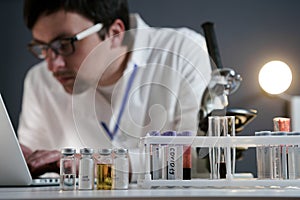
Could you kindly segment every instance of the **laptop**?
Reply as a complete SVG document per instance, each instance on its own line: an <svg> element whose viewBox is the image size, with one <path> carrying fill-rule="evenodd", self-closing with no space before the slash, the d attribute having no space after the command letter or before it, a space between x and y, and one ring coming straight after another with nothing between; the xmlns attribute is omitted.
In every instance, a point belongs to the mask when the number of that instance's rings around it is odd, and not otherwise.
<svg viewBox="0 0 300 200"><path fill-rule="evenodd" d="M59 177L53 178L44 178L32 179L31 175L25 160L18 141L7 111L3 99L0 93L0 186L28 186L59 185Z"/></svg>

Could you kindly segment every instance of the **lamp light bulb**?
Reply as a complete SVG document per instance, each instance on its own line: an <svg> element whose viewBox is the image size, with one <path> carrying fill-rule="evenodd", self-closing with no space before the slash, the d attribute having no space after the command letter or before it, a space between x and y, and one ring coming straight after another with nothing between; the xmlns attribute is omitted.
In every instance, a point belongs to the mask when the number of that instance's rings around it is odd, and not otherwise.
<svg viewBox="0 0 300 200"><path fill-rule="evenodd" d="M262 89L266 92L270 94L280 94L286 91L289 87L292 81L292 73L289 66L285 63L281 61L273 61L266 63L261 69L259 73L259 83Z"/></svg>

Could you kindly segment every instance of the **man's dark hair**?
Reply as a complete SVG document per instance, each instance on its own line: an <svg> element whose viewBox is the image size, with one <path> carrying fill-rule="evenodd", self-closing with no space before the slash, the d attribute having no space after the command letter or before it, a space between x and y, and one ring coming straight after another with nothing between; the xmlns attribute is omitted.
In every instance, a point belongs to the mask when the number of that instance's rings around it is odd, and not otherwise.
<svg viewBox="0 0 300 200"><path fill-rule="evenodd" d="M101 22L103 25L106 32L116 19L122 20L125 26L125 30L129 30L129 14L127 0L25 0L23 13L25 22L27 27L31 30L41 15L49 15L57 11L62 10L78 13L79 14L94 22L95 24Z"/></svg>

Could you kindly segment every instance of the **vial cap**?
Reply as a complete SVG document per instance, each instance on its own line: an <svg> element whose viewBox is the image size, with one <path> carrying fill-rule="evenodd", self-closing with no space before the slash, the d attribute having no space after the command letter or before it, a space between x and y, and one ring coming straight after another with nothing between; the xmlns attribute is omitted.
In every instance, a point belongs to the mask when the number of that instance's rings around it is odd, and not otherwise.
<svg viewBox="0 0 300 200"><path fill-rule="evenodd" d="M165 132L160 135L164 136L176 136L176 131L165 131Z"/></svg>
<svg viewBox="0 0 300 200"><path fill-rule="evenodd" d="M192 136L193 135L192 131L184 131L183 132L179 132L178 131L177 136Z"/></svg>
<svg viewBox="0 0 300 200"><path fill-rule="evenodd" d="M84 155L89 155L93 154L94 150L91 148L82 148L81 150L80 148L80 153Z"/></svg>
<svg viewBox="0 0 300 200"><path fill-rule="evenodd" d="M153 136L160 136L160 132L158 131L152 131L148 133L150 134L148 135Z"/></svg>
<svg viewBox="0 0 300 200"><path fill-rule="evenodd" d="M117 148L119 149L115 149L114 152L116 154L120 155L124 155L128 153L128 149L122 148Z"/></svg>
<svg viewBox="0 0 300 200"><path fill-rule="evenodd" d="M300 132L288 132L287 135L294 136L300 135Z"/></svg>
<svg viewBox="0 0 300 200"><path fill-rule="evenodd" d="M271 135L271 131L257 131L259 132L255 132L255 136L266 136Z"/></svg>
<svg viewBox="0 0 300 200"><path fill-rule="evenodd" d="M99 149L98 153L99 151L99 154L104 155L108 155L112 153L112 150L107 148L102 148L104 149Z"/></svg>
<svg viewBox="0 0 300 200"><path fill-rule="evenodd" d="M287 135L287 132L281 131L274 131L276 132L271 132L271 135L274 136L282 136Z"/></svg>
<svg viewBox="0 0 300 200"><path fill-rule="evenodd" d="M61 151L62 154L65 155L72 155L76 153L76 149L74 148L63 148Z"/></svg>

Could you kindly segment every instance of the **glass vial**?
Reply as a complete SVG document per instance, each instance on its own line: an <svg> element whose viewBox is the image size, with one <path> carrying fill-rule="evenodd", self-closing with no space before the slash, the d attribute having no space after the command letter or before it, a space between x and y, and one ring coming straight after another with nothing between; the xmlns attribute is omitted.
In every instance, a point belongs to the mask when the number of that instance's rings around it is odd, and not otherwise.
<svg viewBox="0 0 300 200"><path fill-rule="evenodd" d="M113 162L112 151L111 149L99 149L99 155L97 159L96 171L97 187L98 190L111 190L112 188L113 181L112 166Z"/></svg>
<svg viewBox="0 0 300 200"><path fill-rule="evenodd" d="M76 161L75 156L74 156L76 152L75 148L64 148L61 150L60 167L60 186L61 190L75 190L76 188Z"/></svg>
<svg viewBox="0 0 300 200"><path fill-rule="evenodd" d="M90 148L82 148L84 149L80 149L81 159L80 157L79 166L79 177L78 189L81 190L92 190L94 187L94 163L93 154L94 150Z"/></svg>
<svg viewBox="0 0 300 200"><path fill-rule="evenodd" d="M123 148L119 148L114 150L114 161L113 180L113 189L128 189L129 181L129 167L128 150Z"/></svg>

